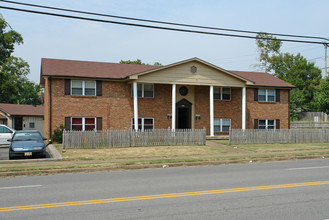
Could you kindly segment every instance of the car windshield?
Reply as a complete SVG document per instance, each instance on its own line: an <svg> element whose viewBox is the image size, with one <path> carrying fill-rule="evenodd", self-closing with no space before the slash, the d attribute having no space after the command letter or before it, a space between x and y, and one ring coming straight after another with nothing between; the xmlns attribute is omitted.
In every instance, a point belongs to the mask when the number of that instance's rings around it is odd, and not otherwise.
<svg viewBox="0 0 329 220"><path fill-rule="evenodd" d="M41 135L38 133L16 133L13 138L13 141L31 141L29 140L38 141L43 140Z"/></svg>

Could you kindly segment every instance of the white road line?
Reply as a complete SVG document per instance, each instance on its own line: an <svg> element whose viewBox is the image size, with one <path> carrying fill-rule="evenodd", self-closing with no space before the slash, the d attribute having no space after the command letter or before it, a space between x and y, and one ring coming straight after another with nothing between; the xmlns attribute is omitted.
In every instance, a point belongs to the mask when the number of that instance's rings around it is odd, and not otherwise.
<svg viewBox="0 0 329 220"><path fill-rule="evenodd" d="M5 187L0 187L0 190L7 189L12 189L27 188L40 187L43 185L28 185L24 186L19 186Z"/></svg>
<svg viewBox="0 0 329 220"><path fill-rule="evenodd" d="M318 169L329 168L329 166L320 166L318 167L306 167L296 168L292 168L286 169L290 171L293 170L303 170L314 169Z"/></svg>

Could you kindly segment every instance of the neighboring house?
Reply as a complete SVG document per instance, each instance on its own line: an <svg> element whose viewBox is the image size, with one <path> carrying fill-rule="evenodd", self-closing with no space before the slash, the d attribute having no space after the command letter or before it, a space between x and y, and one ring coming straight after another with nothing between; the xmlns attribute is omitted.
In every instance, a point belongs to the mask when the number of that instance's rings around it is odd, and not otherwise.
<svg viewBox="0 0 329 220"><path fill-rule="evenodd" d="M208 135L212 136L227 133L230 128L237 129L289 129L289 92L294 86L279 79L270 74L255 72L229 71L197 58L187 60L164 66L139 65L50 59L42 59L41 68L41 87L45 88L45 135L48 139L56 127L63 125L69 130L136 129L157 129L161 128L184 129L192 128L197 129L206 128Z"/></svg>
<svg viewBox="0 0 329 220"><path fill-rule="evenodd" d="M43 136L44 132L44 107L42 106L37 106L21 104L10 104L0 103L0 124L3 124L13 128L16 130L38 130Z"/></svg>

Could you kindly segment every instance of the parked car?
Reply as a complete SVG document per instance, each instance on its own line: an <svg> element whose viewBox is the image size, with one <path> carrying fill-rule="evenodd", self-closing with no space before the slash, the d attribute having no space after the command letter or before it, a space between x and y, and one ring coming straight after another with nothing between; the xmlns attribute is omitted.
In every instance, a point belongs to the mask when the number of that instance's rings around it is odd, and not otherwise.
<svg viewBox="0 0 329 220"><path fill-rule="evenodd" d="M15 132L15 130L5 125L1 124L0 125L0 145L9 144L7 140L12 138L12 136Z"/></svg>
<svg viewBox="0 0 329 220"><path fill-rule="evenodd" d="M33 156L46 157L46 146L44 142L47 138L43 138L39 131L29 130L25 130L27 131L16 131L13 136L12 139L8 139L9 142L10 140L9 153L9 159L13 159L17 157L31 157Z"/></svg>

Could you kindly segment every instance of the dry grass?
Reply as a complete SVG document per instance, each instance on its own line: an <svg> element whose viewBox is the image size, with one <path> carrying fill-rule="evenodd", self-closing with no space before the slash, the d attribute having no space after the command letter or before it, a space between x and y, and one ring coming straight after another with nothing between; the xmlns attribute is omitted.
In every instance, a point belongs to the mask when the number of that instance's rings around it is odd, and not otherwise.
<svg viewBox="0 0 329 220"><path fill-rule="evenodd" d="M182 157L188 157L208 155L212 155L225 154L230 153L230 150L212 146L166 146L144 147L132 147L122 148L100 149L68 149L62 150L60 145L57 145L64 159L69 160L108 160L131 159L165 158Z"/></svg>

